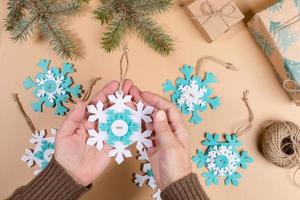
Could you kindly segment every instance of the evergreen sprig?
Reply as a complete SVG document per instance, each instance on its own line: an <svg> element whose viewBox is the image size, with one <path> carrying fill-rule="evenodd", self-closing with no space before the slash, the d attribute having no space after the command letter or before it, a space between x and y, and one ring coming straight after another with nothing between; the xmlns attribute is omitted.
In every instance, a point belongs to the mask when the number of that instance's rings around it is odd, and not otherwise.
<svg viewBox="0 0 300 200"><path fill-rule="evenodd" d="M107 30L101 40L101 46L108 52L112 51L119 47L126 34L127 31L132 30L136 32L139 38L141 38L146 44L157 52L163 55L167 55L174 50L173 39L167 34L165 32L162 27L150 18L155 14L161 13L169 9L172 4L172 0L101 0L102 5L97 8L94 12L95 18L101 22L101 24L106 24Z"/></svg>
<svg viewBox="0 0 300 200"><path fill-rule="evenodd" d="M11 32L12 37L11 37L13 41L20 42L26 41L30 37L31 37L34 31L38 28L43 37L49 40L49 42L55 52L63 58L73 58L75 51L75 44L73 40L66 30L62 28L63 21L63 17L72 15L78 12L84 3L86 3L90 0L72 0L68 2L60 2L52 0L9 0L7 8L8 8L9 12L5 20L5 24L6 30Z"/></svg>

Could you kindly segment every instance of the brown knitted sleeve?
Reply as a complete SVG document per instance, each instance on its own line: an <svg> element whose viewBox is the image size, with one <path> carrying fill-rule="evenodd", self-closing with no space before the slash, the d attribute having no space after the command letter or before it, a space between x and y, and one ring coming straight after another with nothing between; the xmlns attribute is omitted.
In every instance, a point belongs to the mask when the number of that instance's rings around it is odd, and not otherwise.
<svg viewBox="0 0 300 200"><path fill-rule="evenodd" d="M199 182L197 175L193 173L181 179L170 185L165 189L162 191L161 196L163 200L209 200L209 199Z"/></svg>
<svg viewBox="0 0 300 200"><path fill-rule="evenodd" d="M77 199L90 189L80 185L73 180L73 179L55 159L53 158L50 162L48 166L27 185L19 188L7 199L10 200L72 200Z"/></svg>

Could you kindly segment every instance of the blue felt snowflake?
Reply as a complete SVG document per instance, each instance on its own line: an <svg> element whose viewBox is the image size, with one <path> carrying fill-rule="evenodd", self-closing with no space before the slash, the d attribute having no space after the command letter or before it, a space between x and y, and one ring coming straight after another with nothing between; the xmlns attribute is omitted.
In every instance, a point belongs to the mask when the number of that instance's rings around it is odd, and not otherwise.
<svg viewBox="0 0 300 200"><path fill-rule="evenodd" d="M72 64L68 63L64 63L62 69L55 67L48 68L51 61L49 60L42 59L38 64L39 67L42 68L42 72L37 74L34 81L30 76L24 80L23 84L25 89L35 88L33 91L34 96L39 99L37 102L33 102L32 105L33 110L37 112L42 112L42 106L45 102L46 107L56 107L56 111L55 114L60 115L65 115L68 110L63 104L69 100L73 97L79 98L81 91L81 85L76 85L72 87L71 86L73 83L72 79L67 75L74 72Z"/></svg>
<svg viewBox="0 0 300 200"><path fill-rule="evenodd" d="M107 121L103 123L103 122L99 123L99 127L100 131L107 132L107 143L111 145L115 145L116 142L123 142L125 146L126 145L130 145L131 143L130 137L134 134L134 132L140 131L141 128L139 124L132 120L132 117L133 113L129 110L127 109L121 112L117 112L113 110L108 110L107 113ZM118 126L126 127L126 130L122 130L117 127ZM124 124L123 126L121 125Z"/></svg>
<svg viewBox="0 0 300 200"><path fill-rule="evenodd" d="M215 134L206 133L205 137L206 139L201 143L208 148L205 153L200 150L197 150L197 154L192 158L193 162L196 163L198 168L206 167L208 171L201 174L205 181L206 185L209 186L213 184L218 185L219 181L218 177L224 178L225 185L232 185L237 186L240 178L241 178L241 174L237 172L238 167L245 169L247 168L249 163L253 162L253 159L249 156L247 151L238 152L237 147L241 146L241 142L240 142L235 134L226 134L225 137L226 141L219 141L221 135Z"/></svg>
<svg viewBox="0 0 300 200"><path fill-rule="evenodd" d="M285 28L281 26L283 25L279 22L270 21L270 27L269 29L270 33L273 33L275 39L280 49L284 51L287 51L289 47L293 45L296 41L297 43L297 34L295 33L291 33L289 29L285 27Z"/></svg>
<svg viewBox="0 0 300 200"><path fill-rule="evenodd" d="M179 70L184 74L184 78L178 78L173 86L172 81L168 80L163 84L163 90L166 92L173 92L171 95L171 99L184 114L193 114L189 121L190 122L195 124L199 124L202 120L198 112L202 112L206 110L209 104L215 110L220 104L220 98L218 97L210 98L212 93L212 89L208 85L216 82L215 75L211 73L206 73L205 77L206 78L202 80L200 76L192 75L193 69L195 69L191 66L185 65Z"/></svg>

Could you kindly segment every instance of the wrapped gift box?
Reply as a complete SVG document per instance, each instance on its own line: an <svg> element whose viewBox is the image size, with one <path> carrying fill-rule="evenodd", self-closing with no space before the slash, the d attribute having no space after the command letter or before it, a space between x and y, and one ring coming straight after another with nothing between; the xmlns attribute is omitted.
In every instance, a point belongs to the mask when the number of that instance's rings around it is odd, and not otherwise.
<svg viewBox="0 0 300 200"><path fill-rule="evenodd" d="M277 3L263 11L256 14L248 23L249 28L256 41L272 64L281 82L282 87L286 90L294 102L300 107L300 0L279 0Z"/></svg>
<svg viewBox="0 0 300 200"><path fill-rule="evenodd" d="M219 36L226 32L233 26L239 22L243 20L244 16L243 14L232 0L195 0L189 4L184 6L186 11L199 28L202 33L206 39L210 42L214 40Z"/></svg>

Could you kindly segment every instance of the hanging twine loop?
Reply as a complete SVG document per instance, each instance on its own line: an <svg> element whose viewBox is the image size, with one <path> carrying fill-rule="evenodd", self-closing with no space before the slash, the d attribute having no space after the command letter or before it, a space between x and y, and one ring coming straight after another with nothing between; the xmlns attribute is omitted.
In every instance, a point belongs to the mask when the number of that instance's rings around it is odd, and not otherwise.
<svg viewBox="0 0 300 200"><path fill-rule="evenodd" d="M249 95L249 91L247 90L246 89L243 93L243 97L242 99L246 106L248 111L248 118L247 122L243 125L236 129L235 134L239 137L243 135L249 131L252 127L254 119L254 115L252 110L249 104L248 95Z"/></svg>
<svg viewBox="0 0 300 200"><path fill-rule="evenodd" d="M25 111L25 110L19 98L18 93L16 93L12 94L13 101L14 100L17 104L19 109L25 119L28 126L32 132L32 133L36 132L36 129L32 121Z"/></svg>
<svg viewBox="0 0 300 200"><path fill-rule="evenodd" d="M293 174L292 178L294 185L300 187L299 181L296 180L298 172L300 171L300 128L295 123L286 121L273 121L264 127L263 126L262 145L262 151L266 159L268 160L277 166L290 169L296 167L297 167Z"/></svg>
<svg viewBox="0 0 300 200"><path fill-rule="evenodd" d="M215 62L223 66L227 69L234 71L235 71L239 70L231 63L223 61L223 60L213 56L205 56L207 57L203 57L198 60L196 70L196 75L198 75L199 77L200 69L204 63L205 61L210 60Z"/></svg>
<svg viewBox="0 0 300 200"><path fill-rule="evenodd" d="M89 81L89 85L88 89L87 89L85 94L82 99L82 101L86 102L90 97L92 92L93 88L98 81L102 79L102 77L97 77Z"/></svg>
<svg viewBox="0 0 300 200"><path fill-rule="evenodd" d="M123 51L120 61L120 78L119 82L120 82L118 91L121 92L122 92L122 88L126 77L128 72L129 66L129 61L128 54L129 50L127 44L127 42L125 42L123 46Z"/></svg>

